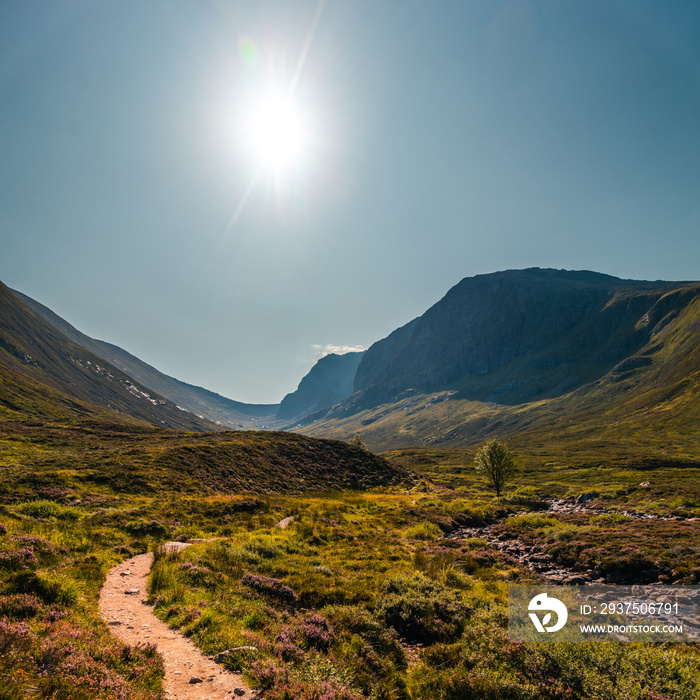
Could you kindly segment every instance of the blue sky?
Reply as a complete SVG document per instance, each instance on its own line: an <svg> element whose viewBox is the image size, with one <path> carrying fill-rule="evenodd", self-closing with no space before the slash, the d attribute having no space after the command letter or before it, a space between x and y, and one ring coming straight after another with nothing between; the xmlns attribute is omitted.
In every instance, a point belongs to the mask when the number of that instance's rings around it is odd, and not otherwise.
<svg viewBox="0 0 700 700"><path fill-rule="evenodd" d="M366 347L424 311L464 276L530 266L593 270L636 279L700 279L700 5L695 2L628 0L464 0L434 3L405 0L345 0L270 2L211 0L61 0L4 0L0 5L0 280L44 303L88 335L117 344L169 374L246 402L276 402L293 389L326 347ZM304 124L305 136L295 162L281 172L260 163L241 124L258 96L271 88L290 96Z"/></svg>

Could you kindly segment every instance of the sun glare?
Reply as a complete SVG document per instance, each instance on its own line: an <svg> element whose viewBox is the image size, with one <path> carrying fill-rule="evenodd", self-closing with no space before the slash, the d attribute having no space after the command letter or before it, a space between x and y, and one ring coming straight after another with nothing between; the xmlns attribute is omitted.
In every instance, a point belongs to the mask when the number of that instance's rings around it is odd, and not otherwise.
<svg viewBox="0 0 700 700"><path fill-rule="evenodd" d="M306 145L305 125L299 107L288 97L277 95L267 95L251 108L246 129L249 144L254 154L267 166L271 166L277 171L287 171L299 165L302 159Z"/></svg>

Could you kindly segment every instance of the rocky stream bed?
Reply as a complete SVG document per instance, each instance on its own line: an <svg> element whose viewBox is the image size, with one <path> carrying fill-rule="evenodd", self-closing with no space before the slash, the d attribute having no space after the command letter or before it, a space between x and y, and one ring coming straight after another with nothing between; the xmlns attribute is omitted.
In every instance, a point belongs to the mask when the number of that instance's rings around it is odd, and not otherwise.
<svg viewBox="0 0 700 700"><path fill-rule="evenodd" d="M505 521L500 520L492 524L480 527L461 527L446 535L446 539L461 540L472 538L481 539L519 563L554 584L583 585L591 583L611 583L615 584L636 583L617 577L607 578L593 569L566 568L557 564L552 556L544 551L544 547L538 544L530 545L522 541L510 532L497 532L497 527ZM576 498L570 497L564 499L544 498L540 499L549 506L544 510L530 511L526 513L555 517L568 514L589 516L617 514L642 521L658 520L696 522L698 518L688 519L678 516L662 516L629 510L615 511L589 505L600 495L594 492L582 494Z"/></svg>

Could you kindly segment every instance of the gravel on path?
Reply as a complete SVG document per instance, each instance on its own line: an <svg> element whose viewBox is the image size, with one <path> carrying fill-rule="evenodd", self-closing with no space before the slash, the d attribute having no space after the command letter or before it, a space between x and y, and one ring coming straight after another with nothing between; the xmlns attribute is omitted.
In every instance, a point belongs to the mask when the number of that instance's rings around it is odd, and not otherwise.
<svg viewBox="0 0 700 700"><path fill-rule="evenodd" d="M147 595L147 580L153 559L152 552L133 557L110 570L100 594L99 603L100 612L114 635L124 642L133 645L154 644L164 660L165 670L164 690L168 700L227 700L233 698L251 699L257 694L249 688L242 677L229 672L202 653L193 643L155 616L150 606L145 603ZM180 543L168 543L165 548L169 551L177 551L187 545Z"/></svg>

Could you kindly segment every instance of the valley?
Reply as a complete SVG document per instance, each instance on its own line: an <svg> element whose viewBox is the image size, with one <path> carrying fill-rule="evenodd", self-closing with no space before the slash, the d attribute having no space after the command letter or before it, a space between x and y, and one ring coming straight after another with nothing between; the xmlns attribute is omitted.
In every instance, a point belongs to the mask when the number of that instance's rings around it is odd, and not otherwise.
<svg viewBox="0 0 700 700"><path fill-rule="evenodd" d="M700 305L697 283L640 283L587 273L529 270L471 279L420 318L356 356L327 356L278 407L242 404L180 382L98 343L3 287L0 365L0 698L19 699L158 700L173 696L175 685L141 615L155 615L163 625L158 635L195 645L210 662L201 683L235 674L235 688L268 700L307 698L426 700L474 698L548 700L693 700L700 695L700 657L697 644L593 643L518 644L507 637L508 584L700 585ZM499 498L474 467L476 449L493 436L506 441L517 460L517 473ZM122 621L112 603L101 617L100 594L124 591L134 561L140 562L138 611ZM109 621L140 633L122 640ZM468 332L454 333L459 323L472 324ZM262 424L277 430L247 429Z"/></svg>

